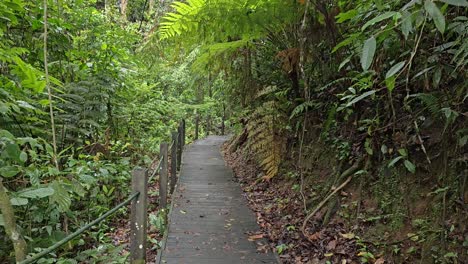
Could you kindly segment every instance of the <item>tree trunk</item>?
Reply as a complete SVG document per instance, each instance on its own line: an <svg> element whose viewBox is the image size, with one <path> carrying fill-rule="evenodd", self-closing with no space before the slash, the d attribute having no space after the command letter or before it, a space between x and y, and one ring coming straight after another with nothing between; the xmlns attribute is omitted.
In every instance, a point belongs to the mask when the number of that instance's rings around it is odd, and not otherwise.
<svg viewBox="0 0 468 264"><path fill-rule="evenodd" d="M120 10L121 16L124 20L127 20L127 16L126 11L127 13L127 8L128 0L121 0Z"/></svg>
<svg viewBox="0 0 468 264"><path fill-rule="evenodd" d="M14 246L15 256L16 262L19 262L25 259L26 255L26 243L17 229L13 208L8 195L7 194L2 182L2 180L0 177L0 210L2 213L4 220L5 230L7 235L11 240Z"/></svg>

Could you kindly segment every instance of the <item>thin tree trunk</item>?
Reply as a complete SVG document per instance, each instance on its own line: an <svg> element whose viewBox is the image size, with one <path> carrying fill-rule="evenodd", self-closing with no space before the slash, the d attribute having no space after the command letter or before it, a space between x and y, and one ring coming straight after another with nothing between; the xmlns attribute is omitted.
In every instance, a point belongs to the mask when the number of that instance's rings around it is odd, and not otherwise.
<svg viewBox="0 0 468 264"><path fill-rule="evenodd" d="M26 246L27 246L25 241L17 229L13 208L8 195L7 194L2 182L2 180L0 177L0 210L2 213L4 220L4 227L7 235L11 240L13 244L15 255L16 262L19 262L25 259L26 255Z"/></svg>
<svg viewBox="0 0 468 264"><path fill-rule="evenodd" d="M57 146L55 126L53 107L52 94L50 86L48 70L47 49L48 22L47 18L48 12L47 7L47 0L44 0L44 33L43 35L44 47L43 51L44 55L44 60L45 80L48 93L49 106L49 110L51 125L52 134L53 155L53 160L55 165L58 170L59 168L57 157Z"/></svg>
<svg viewBox="0 0 468 264"><path fill-rule="evenodd" d="M121 17L125 20L127 20L127 8L128 0L121 0L120 10L121 14Z"/></svg>

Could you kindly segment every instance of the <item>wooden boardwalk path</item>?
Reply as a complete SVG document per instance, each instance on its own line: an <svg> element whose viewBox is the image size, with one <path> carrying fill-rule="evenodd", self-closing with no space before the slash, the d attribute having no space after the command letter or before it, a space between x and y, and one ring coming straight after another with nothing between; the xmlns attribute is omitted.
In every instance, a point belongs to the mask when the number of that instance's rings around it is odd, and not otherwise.
<svg viewBox="0 0 468 264"><path fill-rule="evenodd" d="M234 181L232 171L226 167L219 149L226 137L211 136L207 138L196 142L185 149L178 186L173 199L173 207L169 217L169 226L167 237L162 250L160 263L175 264L195 263L200 264L234 264L279 263L273 253L257 253L257 245L260 241L248 241L248 232L254 232L259 230L253 213L248 207L239 185Z"/></svg>

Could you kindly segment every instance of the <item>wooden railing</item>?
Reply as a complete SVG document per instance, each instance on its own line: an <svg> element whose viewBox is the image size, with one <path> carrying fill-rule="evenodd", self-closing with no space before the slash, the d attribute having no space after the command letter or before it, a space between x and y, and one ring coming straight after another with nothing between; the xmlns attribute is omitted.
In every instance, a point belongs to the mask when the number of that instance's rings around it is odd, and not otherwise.
<svg viewBox="0 0 468 264"><path fill-rule="evenodd" d="M172 140L170 146L167 142L160 143L160 157L158 165L149 176L149 169L145 168L135 168L132 172L132 183L131 181L132 194L124 201L89 223L48 248L35 255L19 263L24 264L33 263L64 245L84 232L102 221L123 207L131 203L130 226L131 226L130 241L130 263L135 264L145 263L146 259L147 238L148 206L148 185L159 173L159 195L159 207L165 217L166 224L167 222L167 208L168 184L170 193L174 192L177 181L177 172L180 168L180 164L182 160L182 154L185 143L185 122L183 119L179 124L177 131L171 132ZM169 173L169 150L171 158L170 182L168 181Z"/></svg>

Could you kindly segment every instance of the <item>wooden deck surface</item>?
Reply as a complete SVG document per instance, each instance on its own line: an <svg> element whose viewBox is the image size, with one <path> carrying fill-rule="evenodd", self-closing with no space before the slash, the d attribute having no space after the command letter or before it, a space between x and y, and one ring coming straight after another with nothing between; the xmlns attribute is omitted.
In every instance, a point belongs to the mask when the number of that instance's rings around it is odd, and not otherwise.
<svg viewBox="0 0 468 264"><path fill-rule="evenodd" d="M187 147L184 152L178 186L173 199L173 207L169 217L169 226L167 237L162 250L160 263L175 264L195 263L200 264L237 264L278 263L277 259L273 253L258 253L257 249L265 241L248 241L249 234L259 230L254 214L248 207L240 187L234 180L232 172L225 164L219 149L227 137L210 136L204 140L200 140Z"/></svg>

